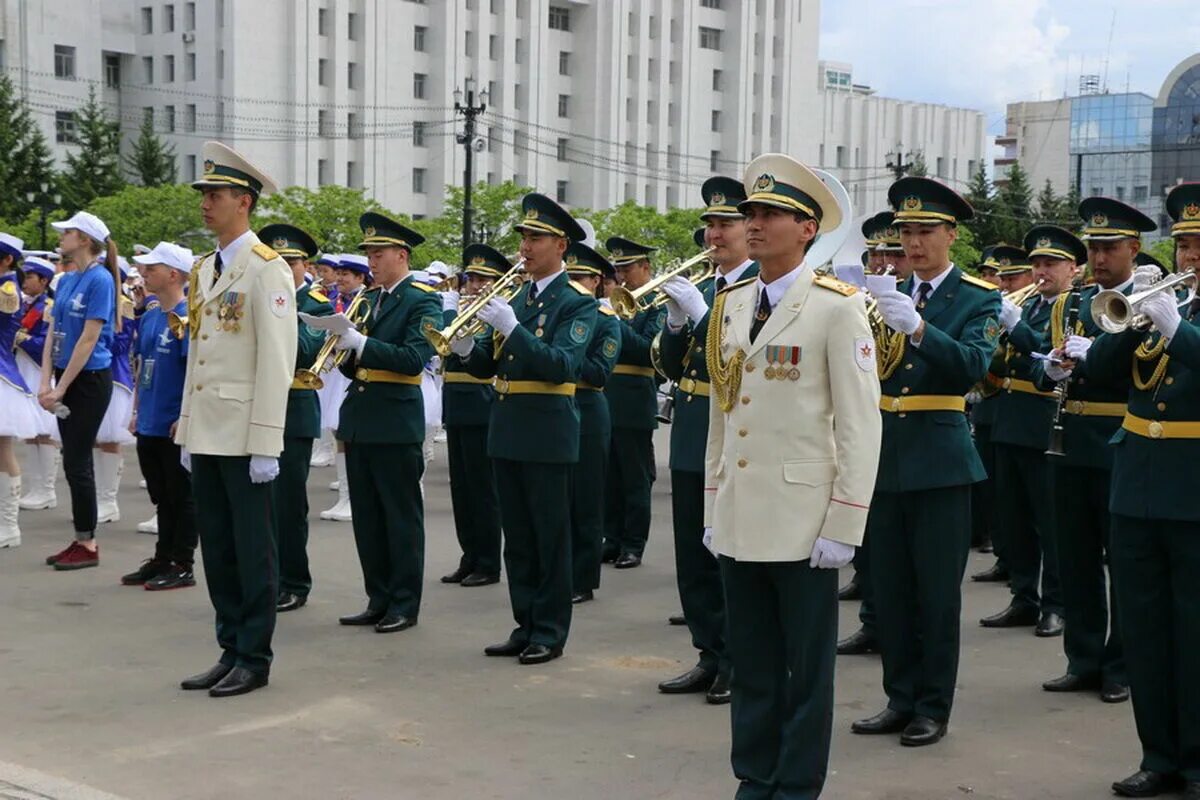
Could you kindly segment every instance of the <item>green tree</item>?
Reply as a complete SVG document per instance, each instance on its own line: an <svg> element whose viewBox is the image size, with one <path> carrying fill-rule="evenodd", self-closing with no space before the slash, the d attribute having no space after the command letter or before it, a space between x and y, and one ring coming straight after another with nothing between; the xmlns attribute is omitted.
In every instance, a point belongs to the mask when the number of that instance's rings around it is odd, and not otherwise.
<svg viewBox="0 0 1200 800"><path fill-rule="evenodd" d="M1013 163L1009 169L1006 182L998 191L993 215L996 235L996 241L990 244L1005 242L1019 245L1028 229L1032 226L1034 219L1033 206L1033 193L1028 181L1027 175L1018 163Z"/></svg>
<svg viewBox="0 0 1200 800"><path fill-rule="evenodd" d="M673 208L663 214L654 208L640 205L630 200L616 207L592 212L582 210L577 214L592 223L596 230L597 248L604 253L604 243L610 236L618 236L659 248L653 262L660 267L677 258L685 259L697 254L696 245L691 236L700 224L699 216L703 209Z"/></svg>
<svg viewBox="0 0 1200 800"><path fill-rule="evenodd" d="M211 234L205 229L199 208L201 195L189 186L180 184L170 184L156 187L128 186L108 196L95 198L86 209L103 219L110 229L122 252L128 253L136 242L152 247L160 241L170 241L192 248L197 254L213 248Z"/></svg>
<svg viewBox="0 0 1200 800"><path fill-rule="evenodd" d="M252 225L256 230L269 223L284 222L300 227L313 237L322 251L332 253L357 252L357 246L362 240L362 233L358 223L362 213L375 210L408 224L408 217L393 214L374 200L366 197L363 190L325 184L316 190L294 186L264 198L259 202Z"/></svg>
<svg viewBox="0 0 1200 800"><path fill-rule="evenodd" d="M23 97L18 95L8 74L0 72L0 134L0 185L5 188L0 194L0 219L15 221L23 219L36 205L28 200L29 191L41 196L41 185L52 183L52 160L46 139L36 124Z"/></svg>
<svg viewBox="0 0 1200 800"><path fill-rule="evenodd" d="M908 176L919 177L928 177L928 167L924 155L922 151L918 151L913 158L912 164L907 173Z"/></svg>
<svg viewBox="0 0 1200 800"><path fill-rule="evenodd" d="M475 184L472 191L473 224L477 231L484 231L486 243L511 258L519 251L520 235L513 227L520 219L521 197L533 190L510 181L493 185L482 182ZM462 247L463 191L461 186L448 185L442 215L414 222L414 226L427 240L414 254L414 262L422 267L438 259L452 266L461 265Z"/></svg>
<svg viewBox="0 0 1200 800"><path fill-rule="evenodd" d="M1063 214L1062 199L1057 196L1052 183L1049 177L1036 197L1037 215L1041 221L1055 224L1059 224Z"/></svg>
<svg viewBox="0 0 1200 800"><path fill-rule="evenodd" d="M984 246L994 243L995 229L993 214L995 203L993 186L981 162L978 170L971 176L965 198L973 207L975 214L973 218L959 226L960 230L966 228L970 230L974 241Z"/></svg>
<svg viewBox="0 0 1200 800"><path fill-rule="evenodd" d="M67 219L70 215L60 209L53 210L48 213L44 239L41 224L41 209L33 208L24 217L14 218L0 218L0 229L23 240L27 249L44 249L53 248L56 244L58 235L56 231L49 227L49 223Z"/></svg>
<svg viewBox="0 0 1200 800"><path fill-rule="evenodd" d="M1078 228L1081 220L1078 212L1079 206L1082 200L1078 187L1072 184L1061 202L1061 206L1062 212L1059 224L1069 229L1073 229Z"/></svg>
<svg viewBox="0 0 1200 800"><path fill-rule="evenodd" d="M125 159L126 167L138 183L143 186L152 187L175 183L177 174L175 148L166 144L155 133L152 115L147 114L143 119L138 138L135 142L132 149Z"/></svg>
<svg viewBox="0 0 1200 800"><path fill-rule="evenodd" d="M64 207L71 212L87 207L97 198L115 194L126 184L121 174L120 144L121 138L119 123L109 118L97 98L94 86L91 86L87 102L74 115L76 129L75 142L78 146L77 151L68 154L66 168L60 175L60 184Z"/></svg>
<svg viewBox="0 0 1200 800"><path fill-rule="evenodd" d="M981 253L976 244L976 238L969 227L959 224L958 229L958 236L955 242L951 247L950 256L952 263L965 269L973 274L977 274L977 266L980 259Z"/></svg>
<svg viewBox="0 0 1200 800"><path fill-rule="evenodd" d="M1175 239L1168 237L1154 242L1146 248L1148 252L1160 262L1167 271L1172 272L1175 270Z"/></svg>

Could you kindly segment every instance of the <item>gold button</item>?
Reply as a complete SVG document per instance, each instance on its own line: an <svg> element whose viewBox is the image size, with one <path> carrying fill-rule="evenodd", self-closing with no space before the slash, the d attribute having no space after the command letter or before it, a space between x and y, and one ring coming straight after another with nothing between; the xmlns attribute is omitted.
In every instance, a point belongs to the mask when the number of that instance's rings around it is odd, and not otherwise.
<svg viewBox="0 0 1200 800"><path fill-rule="evenodd" d="M212 310L213 309L209 308L205 310L205 314L206 316L210 316L212 314Z"/></svg>
<svg viewBox="0 0 1200 800"><path fill-rule="evenodd" d="M1156 407L1160 411L1165 411L1166 407L1167 407L1165 402L1158 402Z"/></svg>
<svg viewBox="0 0 1200 800"><path fill-rule="evenodd" d="M202 340L208 340L209 337L208 334L202 334L201 337Z"/></svg>
<svg viewBox="0 0 1200 800"><path fill-rule="evenodd" d="M750 397L748 396L743 396L741 399L741 404L746 405L750 403Z"/></svg>
<svg viewBox="0 0 1200 800"><path fill-rule="evenodd" d="M197 391L199 391L203 389L203 387L201 384L197 384L196 387L195 387Z"/></svg>
<svg viewBox="0 0 1200 800"><path fill-rule="evenodd" d="M907 363L903 366L906 370L910 370L914 368L912 363Z"/></svg>
<svg viewBox="0 0 1200 800"><path fill-rule="evenodd" d="M755 367L753 362L747 362L744 367L745 372L754 372Z"/></svg>
<svg viewBox="0 0 1200 800"><path fill-rule="evenodd" d="M748 435L748 431L745 429L740 429L738 433L740 437L745 437Z"/></svg>
<svg viewBox="0 0 1200 800"><path fill-rule="evenodd" d="M1170 385L1174 383L1174 377L1170 376L1169 376L1165 378L1164 382L1168 385ZM1082 383L1082 380L1078 382Z"/></svg>
<svg viewBox="0 0 1200 800"><path fill-rule="evenodd" d="M737 463L739 468L743 468L747 466L748 462L745 458L740 458Z"/></svg>
<svg viewBox="0 0 1200 800"><path fill-rule="evenodd" d="M204 359L200 359L198 362L198 364L202 366L205 365L206 361Z"/></svg>
<svg viewBox="0 0 1200 800"><path fill-rule="evenodd" d="M909 394L910 391L909 387L902 387L901 390L901 394Z"/></svg>

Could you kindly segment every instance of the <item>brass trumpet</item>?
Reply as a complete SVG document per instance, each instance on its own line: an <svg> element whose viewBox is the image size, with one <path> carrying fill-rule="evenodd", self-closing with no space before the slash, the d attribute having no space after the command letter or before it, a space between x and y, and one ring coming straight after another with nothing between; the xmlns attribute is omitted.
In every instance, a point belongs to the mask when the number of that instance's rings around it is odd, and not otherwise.
<svg viewBox="0 0 1200 800"><path fill-rule="evenodd" d="M179 316L174 310L167 313L167 324L171 334L177 339L181 340L187 335L189 328L189 316Z"/></svg>
<svg viewBox="0 0 1200 800"><path fill-rule="evenodd" d="M323 381L320 375L337 367L346 359L348 351L335 351L334 347L341 335L329 334L310 367L297 370L294 377L294 382L303 388L315 390L323 387ZM364 323L369 313L369 307L365 302L367 291L364 287L354 298L344 312L347 318L357 327Z"/></svg>
<svg viewBox="0 0 1200 800"><path fill-rule="evenodd" d="M613 309L622 320L632 319L638 312L660 307L667 301L665 297L655 298L647 302L645 298L661 288L668 280L678 275L686 275L690 283L697 284L712 276L714 268L709 258L715 251L716 247L711 247L684 261L676 260L661 273L642 286L632 290L619 286L614 288L609 298Z"/></svg>
<svg viewBox="0 0 1200 800"><path fill-rule="evenodd" d="M1152 327L1151 320L1139 311L1141 304L1151 296L1166 291L1174 292L1177 287L1187 285L1188 296L1177 305L1182 309L1195 300L1198 276L1194 270L1187 270L1154 283L1148 288L1128 296L1115 289L1100 290L1092 300L1095 318L1100 327L1110 334L1120 333L1128 329L1139 330L1147 330Z"/></svg>
<svg viewBox="0 0 1200 800"><path fill-rule="evenodd" d="M1009 301L1018 306L1022 306L1027 301L1036 293L1038 292L1044 283L1044 279L1039 279L1038 281L1021 288L1002 295L1002 298Z"/></svg>
<svg viewBox="0 0 1200 800"><path fill-rule="evenodd" d="M496 280L488 290L479 294L461 311L449 325L442 329L431 329L424 331L425 337L440 356L445 357L451 354L451 346L456 340L466 337L474 338L486 329L486 324L478 318L478 314L492 298L497 297L508 300L514 296L524 281L522 271L525 259L521 259L501 277Z"/></svg>

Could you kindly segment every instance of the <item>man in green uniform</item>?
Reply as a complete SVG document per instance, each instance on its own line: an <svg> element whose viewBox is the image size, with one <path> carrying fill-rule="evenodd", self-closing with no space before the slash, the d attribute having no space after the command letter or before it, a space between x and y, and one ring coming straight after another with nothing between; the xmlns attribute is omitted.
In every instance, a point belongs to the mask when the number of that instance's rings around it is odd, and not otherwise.
<svg viewBox="0 0 1200 800"><path fill-rule="evenodd" d="M611 435L611 422L605 387L619 356L621 341L619 320L605 299L599 299L596 325L588 345L575 395L580 415L580 437L579 460L573 471L571 489L572 559L573 563L572 602L576 604L592 600L600 582L606 494L605 490ZM581 242L573 242L566 251L565 262L568 277L596 295L601 293L605 277L616 277L611 263L592 248Z"/></svg>
<svg viewBox="0 0 1200 800"><path fill-rule="evenodd" d="M889 706L876 716L853 723L852 731L861 734L901 733L900 743L907 746L931 745L944 737L951 710L958 667L962 579L969 549L971 485L985 476L966 420L964 394L985 376L999 337L1000 296L991 285L967 275L950 261L950 247L957 237L957 222L973 217L972 207L951 189L929 178L907 177L893 183L888 192L913 276L877 297L879 311L890 332L875 343L882 387L883 435L879 470L868 521L884 686ZM920 468L914 468L915 455L920 454Z"/></svg>
<svg viewBox="0 0 1200 800"><path fill-rule="evenodd" d="M303 380L299 374L289 390L284 434L284 447L280 457L280 473L272 485L277 518L277 536L279 571L279 593L276 606L277 613L293 610L305 606L312 583L307 554L308 526L308 510L307 483L314 440L320 435L320 407L314 385ZM310 260L316 258L319 249L312 237L297 226L278 223L264 226L257 235L285 259L292 273L297 311L319 316L332 313L332 305L321 289L312 286L305 280ZM324 341L324 336L299 320L296 370L309 370Z"/></svg>
<svg viewBox="0 0 1200 800"><path fill-rule="evenodd" d="M704 545L704 462L710 411L710 387L705 348L709 311L716 293L737 282L758 276L758 265L748 258L745 218L737 206L747 198L741 181L721 176L709 178L700 189L706 208L701 216L706 224L706 246L714 250L710 257L717 269L715 276L695 286L681 275L668 281L662 289L668 295L666 324L660 336L661 367L666 377L676 383L670 454L672 512L677 584L684 616L700 658L695 667L658 685L660 692L671 694L705 692L708 703L723 704L730 700L730 662L726 641L725 605L719 563Z"/></svg>
<svg viewBox="0 0 1200 800"><path fill-rule="evenodd" d="M1046 454L1053 472L1053 501L1057 526L1059 566L1064 608L1064 650L1068 661L1066 674L1043 683L1043 689L1050 692L1097 691L1105 702L1121 702L1129 698L1116 602L1109 602L1105 570L1110 538L1110 495L1112 448L1108 445L1126 411L1127 387L1098 385L1079 375L1075 380L1059 365L1040 360L1035 368L1035 381L1041 390L1058 390L1056 425ZM1100 254L1092 270L1097 284L1083 287L1081 271L1072 290L1059 296L1052 309L1050 332L1041 349L1063 359L1067 348L1077 352L1102 332L1092 314L1092 300L1101 288L1127 292L1133 285L1133 261ZM1075 235L1052 225L1038 225L1029 231L1024 242L1035 265L1044 259L1064 260L1083 267L1089 251Z"/></svg>
<svg viewBox="0 0 1200 800"><path fill-rule="evenodd" d="M622 319L620 357L606 390L612 418L612 442L607 487L607 506L604 560L613 562L618 570L640 566L649 533L651 514L651 494L654 472L652 436L657 426L657 377L650 358L650 345L662 327L665 310L645 307L629 319ZM625 289L633 291L646 284L652 276L650 256L657 249L619 237L611 237L605 242L617 274L617 280ZM643 298L644 307L652 298Z"/></svg>
<svg viewBox="0 0 1200 800"><path fill-rule="evenodd" d="M413 279L409 268L412 249L425 241L421 235L378 213L368 211L358 221L365 237L359 247L366 251L374 281L359 309L366 318L359 326L347 327L345 312L325 319L342 321L343 328L334 349L348 354L341 371L352 381L341 407L337 439L345 444L354 532L368 603L364 612L339 618L342 625L373 626L377 633L399 632L417 624L421 600L425 546L423 504L420 482L424 469L424 404L420 387L423 369L434 353L423 332L442 326L442 302L432 287Z"/></svg>
<svg viewBox="0 0 1200 800"><path fill-rule="evenodd" d="M443 359L443 424L446 431L451 500L457 537L462 553L457 569L441 578L442 583L456 583L466 588L498 583L500 573L501 530L499 505L492 464L487 454L488 424L495 397L491 378L478 378L468 373L457 355L451 354ZM472 244L464 249L461 294L468 299L484 293L513 266L500 252L484 244ZM449 325L457 316L460 298L458 291L443 293L444 324Z"/></svg>
<svg viewBox="0 0 1200 800"><path fill-rule="evenodd" d="M521 664L542 664L562 655L571 620L570 467L579 461L580 417L575 398L576 384L597 317L595 298L583 287L569 281L562 264L568 243L584 239L584 231L565 210L543 195L531 193L522 200L523 217L516 227L522 234L521 252L527 278L511 299L493 298L478 317L496 331L492 342L458 339L452 346L475 377L496 377L497 402L493 404L487 452L493 458L505 537L504 559L516 628L504 642L485 648L485 655L518 657Z"/></svg>

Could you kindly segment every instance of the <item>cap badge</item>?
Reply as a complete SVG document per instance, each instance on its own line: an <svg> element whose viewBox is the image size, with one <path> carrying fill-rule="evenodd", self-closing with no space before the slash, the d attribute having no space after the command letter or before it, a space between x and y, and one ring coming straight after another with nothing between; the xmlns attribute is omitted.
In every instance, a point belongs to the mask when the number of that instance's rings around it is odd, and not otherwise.
<svg viewBox="0 0 1200 800"><path fill-rule="evenodd" d="M364 229L364 233L366 237L375 237L377 232L375 226L369 226Z"/></svg>
<svg viewBox="0 0 1200 800"><path fill-rule="evenodd" d="M578 256L575 254L571 254L566 257L565 262L566 266L571 267L578 265Z"/></svg>
<svg viewBox="0 0 1200 800"><path fill-rule="evenodd" d="M923 206L922 201L917 196L907 196L902 202L903 211L920 211Z"/></svg>
<svg viewBox="0 0 1200 800"><path fill-rule="evenodd" d="M1011 259L1007 258L1000 258L996 263L1001 267L1006 267L1011 266Z"/></svg>
<svg viewBox="0 0 1200 800"><path fill-rule="evenodd" d="M276 237L272 243L272 247L277 250L288 248L289 242L286 237Z"/></svg>
<svg viewBox="0 0 1200 800"><path fill-rule="evenodd" d="M1042 237L1037 240L1036 245L1037 249L1044 249L1052 247L1052 240L1048 237Z"/></svg>
<svg viewBox="0 0 1200 800"><path fill-rule="evenodd" d="M624 253L622 249L617 248L612 250L611 253L615 258L620 258L624 256Z"/></svg>
<svg viewBox="0 0 1200 800"><path fill-rule="evenodd" d="M710 206L720 206L726 204L726 196L720 192L714 192L710 198Z"/></svg>
<svg viewBox="0 0 1200 800"><path fill-rule="evenodd" d="M483 256L473 256L470 262L470 266L476 267L485 266L486 264L486 260Z"/></svg>
<svg viewBox="0 0 1200 800"><path fill-rule="evenodd" d="M767 193L775 191L775 180L772 175L764 173L760 175L754 185L754 191Z"/></svg>
<svg viewBox="0 0 1200 800"><path fill-rule="evenodd" d="M525 220L537 220L539 216L537 209L533 208L530 208L525 211Z"/></svg>
<svg viewBox="0 0 1200 800"><path fill-rule="evenodd" d="M1182 215L1184 220L1194 220L1200 217L1200 204L1194 203L1189 203L1183 210Z"/></svg>
<svg viewBox="0 0 1200 800"><path fill-rule="evenodd" d="M1107 227L1109 223L1108 217L1102 213L1095 213L1091 219L1091 227L1102 228Z"/></svg>
<svg viewBox="0 0 1200 800"><path fill-rule="evenodd" d="M216 163L211 159L206 159L203 165L205 175L215 172Z"/></svg>

